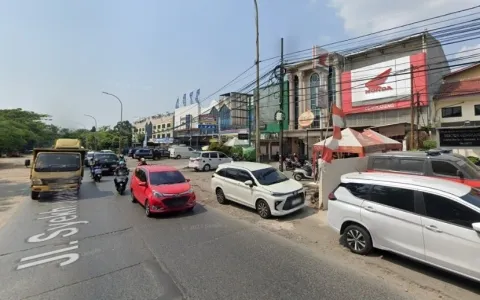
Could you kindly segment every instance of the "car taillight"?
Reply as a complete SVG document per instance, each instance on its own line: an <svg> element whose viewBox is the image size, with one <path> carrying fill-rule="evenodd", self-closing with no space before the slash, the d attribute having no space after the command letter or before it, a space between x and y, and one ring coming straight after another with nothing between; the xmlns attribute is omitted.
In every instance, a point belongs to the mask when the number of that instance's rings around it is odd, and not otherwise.
<svg viewBox="0 0 480 300"><path fill-rule="evenodd" d="M330 194L329 192L328 199L331 200L337 200L337 198L336 198L334 193L332 191Z"/></svg>

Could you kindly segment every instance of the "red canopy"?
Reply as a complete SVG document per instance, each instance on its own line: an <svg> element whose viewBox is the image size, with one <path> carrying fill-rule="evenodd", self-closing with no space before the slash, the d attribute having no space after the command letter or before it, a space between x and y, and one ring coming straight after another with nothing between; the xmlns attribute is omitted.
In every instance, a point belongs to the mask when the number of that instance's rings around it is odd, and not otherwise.
<svg viewBox="0 0 480 300"><path fill-rule="evenodd" d="M371 139L373 139L385 145L385 150L402 150L403 146L403 144L397 141L383 135L373 130L369 129L365 129L361 134Z"/></svg>
<svg viewBox="0 0 480 300"><path fill-rule="evenodd" d="M339 146L334 152L347 153L356 153L360 155L358 156L363 156L367 153L378 152L384 150L385 146L382 142L362 134L359 132L350 128L345 128L347 129L342 130L342 139L338 141ZM327 138L327 139L314 144L314 153L322 152L324 146L328 145L332 138L332 137Z"/></svg>

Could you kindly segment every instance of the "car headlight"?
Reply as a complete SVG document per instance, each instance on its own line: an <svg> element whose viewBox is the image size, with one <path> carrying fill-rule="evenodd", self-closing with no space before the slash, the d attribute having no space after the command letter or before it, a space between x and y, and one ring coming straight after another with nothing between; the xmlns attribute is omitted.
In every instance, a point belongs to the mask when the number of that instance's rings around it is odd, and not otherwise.
<svg viewBox="0 0 480 300"><path fill-rule="evenodd" d="M160 198L164 197L165 196L161 193L154 191L153 194L155 197Z"/></svg>
<svg viewBox="0 0 480 300"><path fill-rule="evenodd" d="M32 185L43 185L43 181L40 179L32 179Z"/></svg>

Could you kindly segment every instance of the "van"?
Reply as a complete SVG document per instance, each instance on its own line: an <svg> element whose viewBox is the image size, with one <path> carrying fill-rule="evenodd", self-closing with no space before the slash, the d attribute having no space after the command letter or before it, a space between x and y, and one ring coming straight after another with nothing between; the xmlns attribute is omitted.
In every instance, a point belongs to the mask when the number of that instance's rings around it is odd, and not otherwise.
<svg viewBox="0 0 480 300"><path fill-rule="evenodd" d="M480 248L480 194L479 190L457 182L423 176L387 173L350 173L341 176L340 184L328 197L328 223L342 238L342 242L355 254L366 255L374 248L392 252L423 263L475 280L480 282L480 262L478 255Z"/></svg>
<svg viewBox="0 0 480 300"><path fill-rule="evenodd" d="M368 172L399 173L434 177L457 182L465 184L471 187L480 188L480 168L474 164L467 158L458 154L451 153L451 151L440 149L435 149L424 152L420 151L395 151L384 153L373 153L368 156L367 169Z"/></svg>
<svg viewBox="0 0 480 300"><path fill-rule="evenodd" d="M168 149L170 154L170 158L180 159L181 158L189 158L193 156L195 151L192 147L184 146L173 146Z"/></svg>

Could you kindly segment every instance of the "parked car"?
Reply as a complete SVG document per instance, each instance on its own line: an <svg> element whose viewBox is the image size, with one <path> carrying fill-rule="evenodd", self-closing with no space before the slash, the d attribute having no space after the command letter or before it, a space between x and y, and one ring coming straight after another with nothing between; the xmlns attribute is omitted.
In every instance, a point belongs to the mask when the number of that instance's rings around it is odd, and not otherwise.
<svg viewBox="0 0 480 300"><path fill-rule="evenodd" d="M478 255L480 248L480 198L479 191L466 185L442 179L402 174L368 173L351 173L341 176L340 184L328 197L328 224L341 235L347 246L353 253L365 255L376 248L397 253L410 258L475 280L480 281L480 261Z"/></svg>
<svg viewBox="0 0 480 300"><path fill-rule="evenodd" d="M201 151L199 152L194 152L190 158L188 167L198 171L199 170L208 171L212 169L216 169L220 164L232 162L233 160L232 158L221 152L215 151Z"/></svg>
<svg viewBox="0 0 480 300"><path fill-rule="evenodd" d="M146 148L144 149L139 149L135 151L134 158L137 159L142 159L140 158L151 159L155 160L161 158L161 152L151 149Z"/></svg>
<svg viewBox="0 0 480 300"><path fill-rule="evenodd" d="M108 150L102 150L99 152L104 153L113 153L114 155L115 152L111 150L106 149Z"/></svg>
<svg viewBox="0 0 480 300"><path fill-rule="evenodd" d="M195 151L192 147L184 146L173 146L168 149L168 150L170 154L170 158L180 159L181 158L189 158L193 155Z"/></svg>
<svg viewBox="0 0 480 300"><path fill-rule="evenodd" d="M134 155L137 150L141 148L130 148L128 151L127 156L133 158L134 158Z"/></svg>
<svg viewBox="0 0 480 300"><path fill-rule="evenodd" d="M170 156L170 151L169 153L168 149L154 149L154 151L156 155L157 158L169 158Z"/></svg>
<svg viewBox="0 0 480 300"><path fill-rule="evenodd" d="M192 211L196 204L196 196L190 184L190 180L185 178L182 173L173 167L160 165L147 165L137 167L131 181L131 188L132 202L137 202L144 206L146 216L149 217L156 213L160 213L178 211Z"/></svg>
<svg viewBox="0 0 480 300"><path fill-rule="evenodd" d="M267 164L248 162L232 162L227 164L220 164L216 171L212 176L211 185L212 190L216 195L217 201L221 204L225 204L231 201L256 209L259 215L263 218L268 218L272 216L280 216L292 213L303 208L305 204L305 191L302 184L294 180L290 179L276 169Z"/></svg>
<svg viewBox="0 0 480 300"><path fill-rule="evenodd" d="M101 166L102 170L103 173L112 174L113 174L119 162L118 156L113 153L112 153L97 152L93 154L93 160L98 160Z"/></svg>
<svg viewBox="0 0 480 300"><path fill-rule="evenodd" d="M368 156L367 170L370 172L385 172L402 173L416 175L420 175L432 177L436 177L466 184L472 187L480 188L480 169L468 159L462 155L456 154L441 150L431 150L426 152L418 151L395 151L384 153L375 153Z"/></svg>

